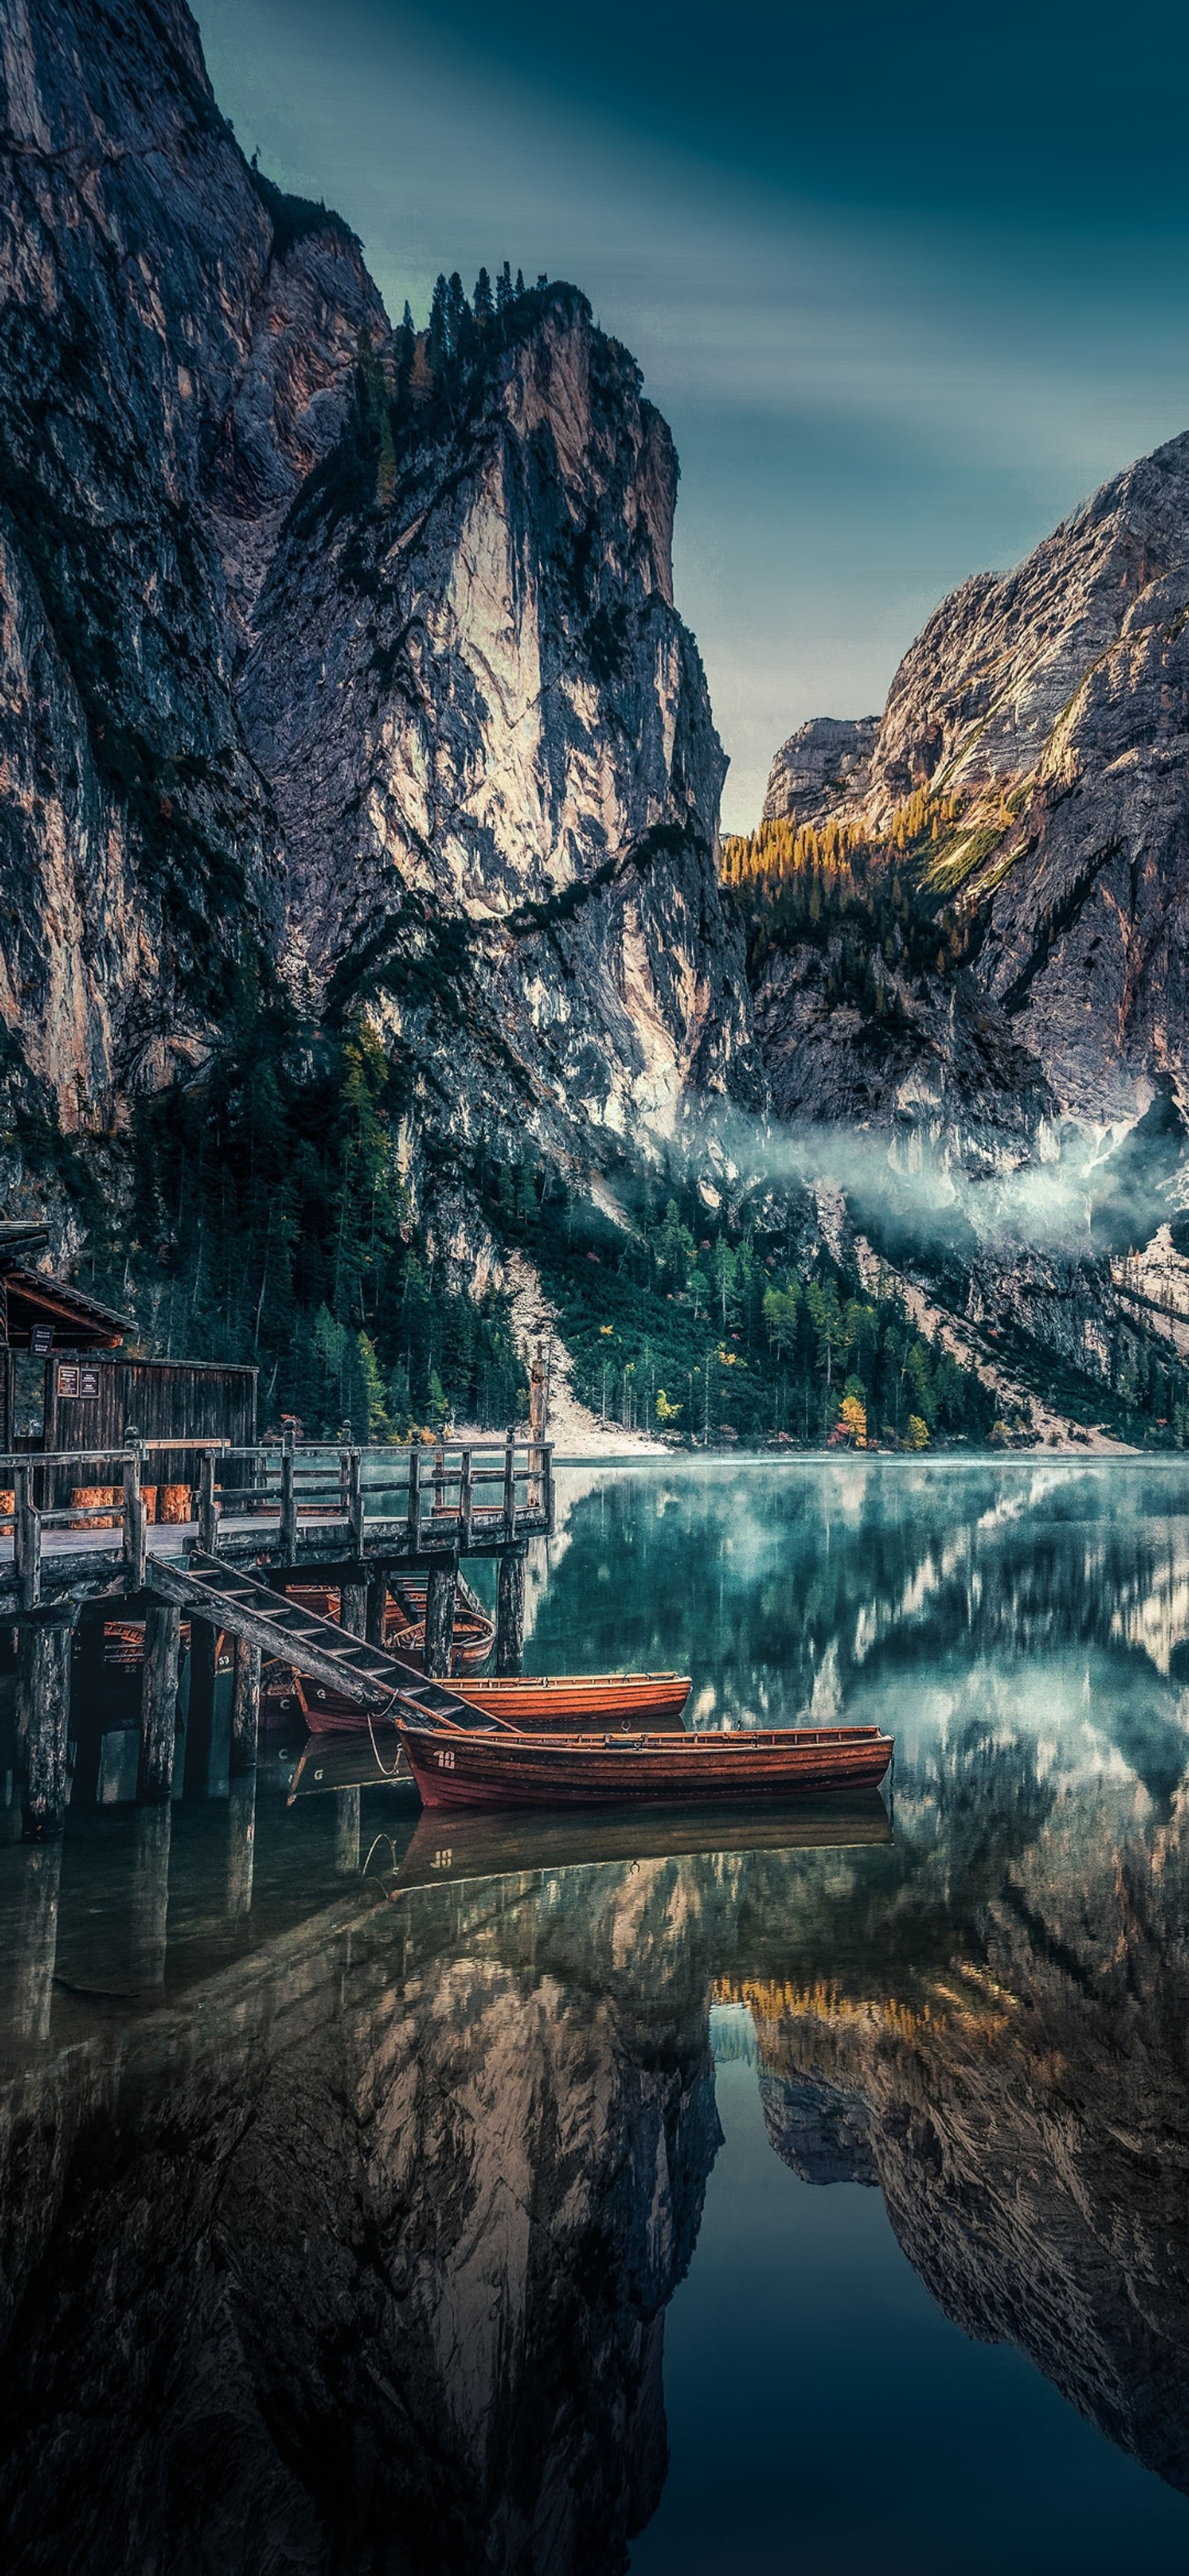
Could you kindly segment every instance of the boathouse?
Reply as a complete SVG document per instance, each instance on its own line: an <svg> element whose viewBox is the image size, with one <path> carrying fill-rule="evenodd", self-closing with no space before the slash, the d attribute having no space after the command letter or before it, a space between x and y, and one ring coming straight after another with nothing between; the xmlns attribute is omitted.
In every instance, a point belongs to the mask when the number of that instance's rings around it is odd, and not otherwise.
<svg viewBox="0 0 1189 2576"><path fill-rule="evenodd" d="M165 1442L176 1450L176 1475L193 1484L200 1474L200 1449L188 1456L177 1446L186 1440L250 1447L257 1438L257 1373L254 1367L147 1358L127 1351L123 1345L136 1331L135 1320L108 1307L76 1287L30 1265L49 1240L46 1226L10 1222L0 1226L0 1345L4 1354L0 1405L0 1452L29 1454L119 1451L133 1433L147 1443Z"/></svg>

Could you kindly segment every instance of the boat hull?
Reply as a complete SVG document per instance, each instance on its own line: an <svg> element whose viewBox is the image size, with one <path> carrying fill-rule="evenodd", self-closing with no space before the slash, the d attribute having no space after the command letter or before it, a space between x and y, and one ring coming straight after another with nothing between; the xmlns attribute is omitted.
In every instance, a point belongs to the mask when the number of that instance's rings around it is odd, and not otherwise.
<svg viewBox="0 0 1189 2576"><path fill-rule="evenodd" d="M647 1675L528 1677L477 1679L455 1678L451 1684L456 1696L477 1710L512 1723L520 1731L554 1733L561 1729L648 1726L678 1733L691 1686L689 1676L661 1673ZM295 1689L308 1726L313 1733L357 1732L360 1724L359 1705L327 1686L295 1679ZM377 1721L387 1728L398 1714L394 1708Z"/></svg>
<svg viewBox="0 0 1189 2576"><path fill-rule="evenodd" d="M397 1712L397 1726L424 1803L429 1808L666 1804L692 1799L701 1804L769 1796L781 1798L843 1785L879 1784L890 1766L894 1741L875 1729L779 1730L760 1733L687 1734L646 1737L515 1734L417 1726Z"/></svg>

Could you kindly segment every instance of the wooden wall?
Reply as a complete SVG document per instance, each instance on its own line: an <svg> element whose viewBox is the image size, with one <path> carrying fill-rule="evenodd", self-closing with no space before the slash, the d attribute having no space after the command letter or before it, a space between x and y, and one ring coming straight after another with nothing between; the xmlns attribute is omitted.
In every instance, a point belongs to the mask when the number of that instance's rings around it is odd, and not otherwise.
<svg viewBox="0 0 1189 2576"><path fill-rule="evenodd" d="M141 1359L118 1353L54 1351L46 1363L45 1449L119 1449L132 1427L150 1444L154 1437L226 1440L235 1446L256 1441L257 1371L251 1367ZM149 1456L145 1470L147 1482L197 1482L201 1453L180 1451L167 1460ZM72 1371L96 1391L76 1395L60 1391L63 1374L68 1385ZM91 1481L81 1474L63 1484Z"/></svg>

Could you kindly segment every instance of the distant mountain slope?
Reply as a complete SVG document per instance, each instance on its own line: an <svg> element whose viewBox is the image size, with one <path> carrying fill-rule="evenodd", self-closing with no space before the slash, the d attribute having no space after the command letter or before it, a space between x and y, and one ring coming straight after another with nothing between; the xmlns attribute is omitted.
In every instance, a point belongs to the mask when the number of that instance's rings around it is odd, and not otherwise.
<svg viewBox="0 0 1189 2576"><path fill-rule="evenodd" d="M807 819L789 791L790 754L817 729L809 725L776 755L760 834L727 846L726 863L748 920L756 1026L777 1115L799 1128L847 1129L868 1139L861 1156L833 1156L856 1204L869 1184L896 1234L896 1249L937 1285L944 1240L951 1300L999 1315L1045 1356L1110 1382L1148 1371L1152 1335L1180 1386L1179 1323L1127 1290L1105 1265L1139 1252L1180 1201L1189 1109L1189 433L1106 484L1011 574L972 578L940 606L900 665L864 771L842 776ZM1168 1380L1153 1407L1169 1412Z"/></svg>

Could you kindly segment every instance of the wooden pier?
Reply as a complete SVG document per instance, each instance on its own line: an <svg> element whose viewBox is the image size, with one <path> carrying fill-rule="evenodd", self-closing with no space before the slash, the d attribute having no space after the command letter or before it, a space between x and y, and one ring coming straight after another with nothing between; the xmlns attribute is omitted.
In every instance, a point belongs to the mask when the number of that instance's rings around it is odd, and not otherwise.
<svg viewBox="0 0 1189 2576"><path fill-rule="evenodd" d="M204 1441L190 1434L171 1440L128 1438L120 1448L43 1451L0 1456L0 1488L14 1497L9 1519L0 1502L0 1626L16 1631L16 1761L25 1837L38 1839L60 1830L68 1794L68 1737L73 1631L121 1611L145 1622L136 1795L146 1805L175 1795L180 1622L198 1622L191 1662L185 1782L208 1789L215 1636L235 1640L233 1707L226 1767L228 1777L250 1775L256 1759L262 1655L276 1655L359 1701L360 1713L386 1704L401 1668L381 1647L389 1577L417 1572L427 1579L424 1672L447 1674L462 1564L491 1556L499 1563L495 1658L498 1672L517 1672L522 1661L525 1553L531 1537L548 1535L553 1523L552 1451L549 1443L516 1439L395 1449ZM288 1587L313 1580L339 1590L341 1622L324 1619L288 1597ZM190 1509L185 1519L150 1519L154 1498L181 1492ZM178 1471L198 1462L197 1487L179 1486Z"/></svg>

